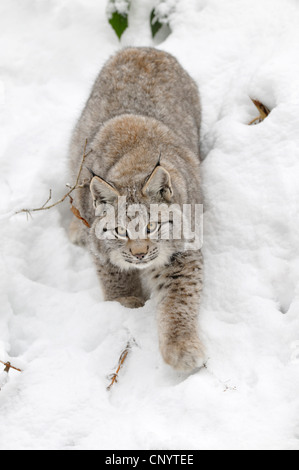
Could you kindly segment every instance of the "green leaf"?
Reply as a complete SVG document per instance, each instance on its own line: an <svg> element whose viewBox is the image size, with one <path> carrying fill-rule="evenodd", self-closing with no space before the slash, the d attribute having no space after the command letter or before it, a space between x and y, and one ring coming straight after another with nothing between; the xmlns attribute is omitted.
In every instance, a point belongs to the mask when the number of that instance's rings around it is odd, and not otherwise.
<svg viewBox="0 0 299 470"><path fill-rule="evenodd" d="M119 39L120 39L125 30L128 28L128 16L126 15L122 15L118 12L114 12L109 20L109 22L113 28L117 35Z"/></svg>
<svg viewBox="0 0 299 470"><path fill-rule="evenodd" d="M156 18L155 9L153 9L151 13L150 20L151 29L152 33L152 37L154 38L155 36L162 27L163 26L161 22Z"/></svg>

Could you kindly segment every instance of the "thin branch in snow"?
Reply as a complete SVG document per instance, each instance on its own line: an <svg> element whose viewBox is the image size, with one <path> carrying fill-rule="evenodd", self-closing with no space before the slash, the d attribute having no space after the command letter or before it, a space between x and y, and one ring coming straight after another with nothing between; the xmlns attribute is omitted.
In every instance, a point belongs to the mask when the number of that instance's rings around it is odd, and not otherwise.
<svg viewBox="0 0 299 470"><path fill-rule="evenodd" d="M22 370L13 366L12 366L10 362L4 362L1 360L0 359L0 363L2 363L5 367L4 371L8 373L10 369L11 369L15 370L19 372L23 372Z"/></svg>
<svg viewBox="0 0 299 470"><path fill-rule="evenodd" d="M86 159L92 151L92 149L86 153L87 144L87 140L86 138L83 155L76 181L73 187L68 185L69 190L60 200L50 205L48 205L52 198L52 190L50 190L49 196L46 202L42 206L38 208L28 209L22 209L18 211L14 212L14 215L25 213L27 214L27 216L32 215L32 213L37 212L49 210L57 206L62 203L76 190L83 187L83 186L79 184L80 179L85 161ZM71 202L72 204L72 199Z"/></svg>
<svg viewBox="0 0 299 470"><path fill-rule="evenodd" d="M5 385L6 385L9 380L9 373L10 369L13 369L17 371L22 372L22 370L12 366L10 362L6 362L6 363L0 360L0 364L1 362L5 367L4 371L0 374L0 392Z"/></svg>
<svg viewBox="0 0 299 470"><path fill-rule="evenodd" d="M116 372L112 374L108 377L111 381L110 385L107 388L108 391L110 391L112 387L118 380L118 376L121 369L129 353L132 348L133 344L137 344L136 343L133 337L132 339L128 341L126 346L124 350L122 352L119 358L118 362L118 366Z"/></svg>
<svg viewBox="0 0 299 470"><path fill-rule="evenodd" d="M52 199L52 191L50 188L49 192L49 196L47 200L43 206L42 205L42 209L46 207L44 206L47 206L48 202L50 202Z"/></svg>
<svg viewBox="0 0 299 470"><path fill-rule="evenodd" d="M221 380L212 372L210 368L208 368L207 363L207 361L203 366L208 372L210 374L224 387L223 393L224 391L224 393L228 391L237 391L237 387L235 386L229 386L228 383L232 380L230 379L226 381L225 382Z"/></svg>

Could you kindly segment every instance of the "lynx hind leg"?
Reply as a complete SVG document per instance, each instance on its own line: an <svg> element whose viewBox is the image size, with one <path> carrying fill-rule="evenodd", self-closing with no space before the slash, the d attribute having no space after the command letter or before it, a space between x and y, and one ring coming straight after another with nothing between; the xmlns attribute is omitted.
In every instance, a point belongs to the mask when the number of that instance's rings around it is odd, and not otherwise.
<svg viewBox="0 0 299 470"><path fill-rule="evenodd" d="M74 217L73 218L69 227L69 238L72 243L76 245L83 246L87 245L86 244L86 232L83 223L78 219Z"/></svg>

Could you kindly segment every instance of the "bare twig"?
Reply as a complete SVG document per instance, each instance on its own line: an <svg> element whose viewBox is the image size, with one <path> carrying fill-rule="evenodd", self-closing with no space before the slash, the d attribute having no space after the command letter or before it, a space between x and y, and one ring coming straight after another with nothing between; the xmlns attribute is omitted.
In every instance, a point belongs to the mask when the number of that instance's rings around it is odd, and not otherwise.
<svg viewBox="0 0 299 470"><path fill-rule="evenodd" d="M128 341L126 346L124 350L122 352L119 358L118 362L118 366L116 372L110 375L109 378L111 381L110 385L106 388L109 392L110 390L114 384L118 382L118 376L121 369L131 349L133 344L137 344L136 343L133 337L132 339Z"/></svg>
<svg viewBox="0 0 299 470"><path fill-rule="evenodd" d="M17 368L13 366L12 366L10 362L6 362L6 363L1 360L0 359L0 363L2 363L5 367L4 371L8 373L10 369L13 369L19 372L23 372L22 370Z"/></svg>
<svg viewBox="0 0 299 470"><path fill-rule="evenodd" d="M229 386L225 384L224 383L225 389L226 390L223 390L224 393L228 391L237 391L237 387L235 386Z"/></svg>
<svg viewBox="0 0 299 470"><path fill-rule="evenodd" d="M4 371L0 373L0 391L2 390L4 386L8 383L9 379L9 373L10 369L13 369L17 371L22 372L21 370L13 366L12 366L10 362L6 362L6 363L0 360L0 364L1 362L5 367Z"/></svg>
<svg viewBox="0 0 299 470"><path fill-rule="evenodd" d="M48 199L42 207L42 209L45 208L45 207L52 198L52 191L50 188L49 193L49 198Z"/></svg>
<svg viewBox="0 0 299 470"><path fill-rule="evenodd" d="M80 179L85 161L86 159L92 151L92 149L88 152L86 153L87 144L87 140L86 138L83 155L79 170L76 181L73 187L68 185L69 191L58 201L50 205L47 204L52 200L52 190L50 190L49 196L47 200L42 206L38 208L28 209L22 209L18 211L15 212L14 215L25 213L28 215L30 215L35 212L37 212L49 210L64 202L75 190L83 187L83 186L79 184Z"/></svg>

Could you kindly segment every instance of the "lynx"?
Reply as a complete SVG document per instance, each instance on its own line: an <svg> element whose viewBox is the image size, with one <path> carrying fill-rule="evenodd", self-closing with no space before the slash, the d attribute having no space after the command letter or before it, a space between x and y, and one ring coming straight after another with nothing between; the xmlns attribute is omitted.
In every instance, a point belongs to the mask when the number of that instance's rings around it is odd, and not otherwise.
<svg viewBox="0 0 299 470"><path fill-rule="evenodd" d="M173 214L169 212L168 221L159 214L155 218L139 219L139 237L133 237L125 222L132 222L133 216L128 215L126 221L119 222L119 199L125 200L127 205L141 205L149 215L151 206L161 204L165 207L201 204L199 135L200 129L201 109L197 85L172 55L153 48L126 48L117 53L105 64L96 80L88 100L73 133L70 146L71 171L74 179L78 174L86 139L90 152L81 176L80 187L75 193L74 203L81 215L89 223L90 229L74 218L70 227L70 237L72 242L86 246L92 255L103 290L105 301L117 301L127 308L140 308L152 296L157 302L157 320L160 349L165 362L178 370L190 371L204 364L204 349L199 338L198 317L203 280L203 261L200 249L188 249L185 239L166 238L161 235L166 229L171 232L173 223ZM115 223L109 226L99 223L107 216L108 208L114 208Z"/></svg>

